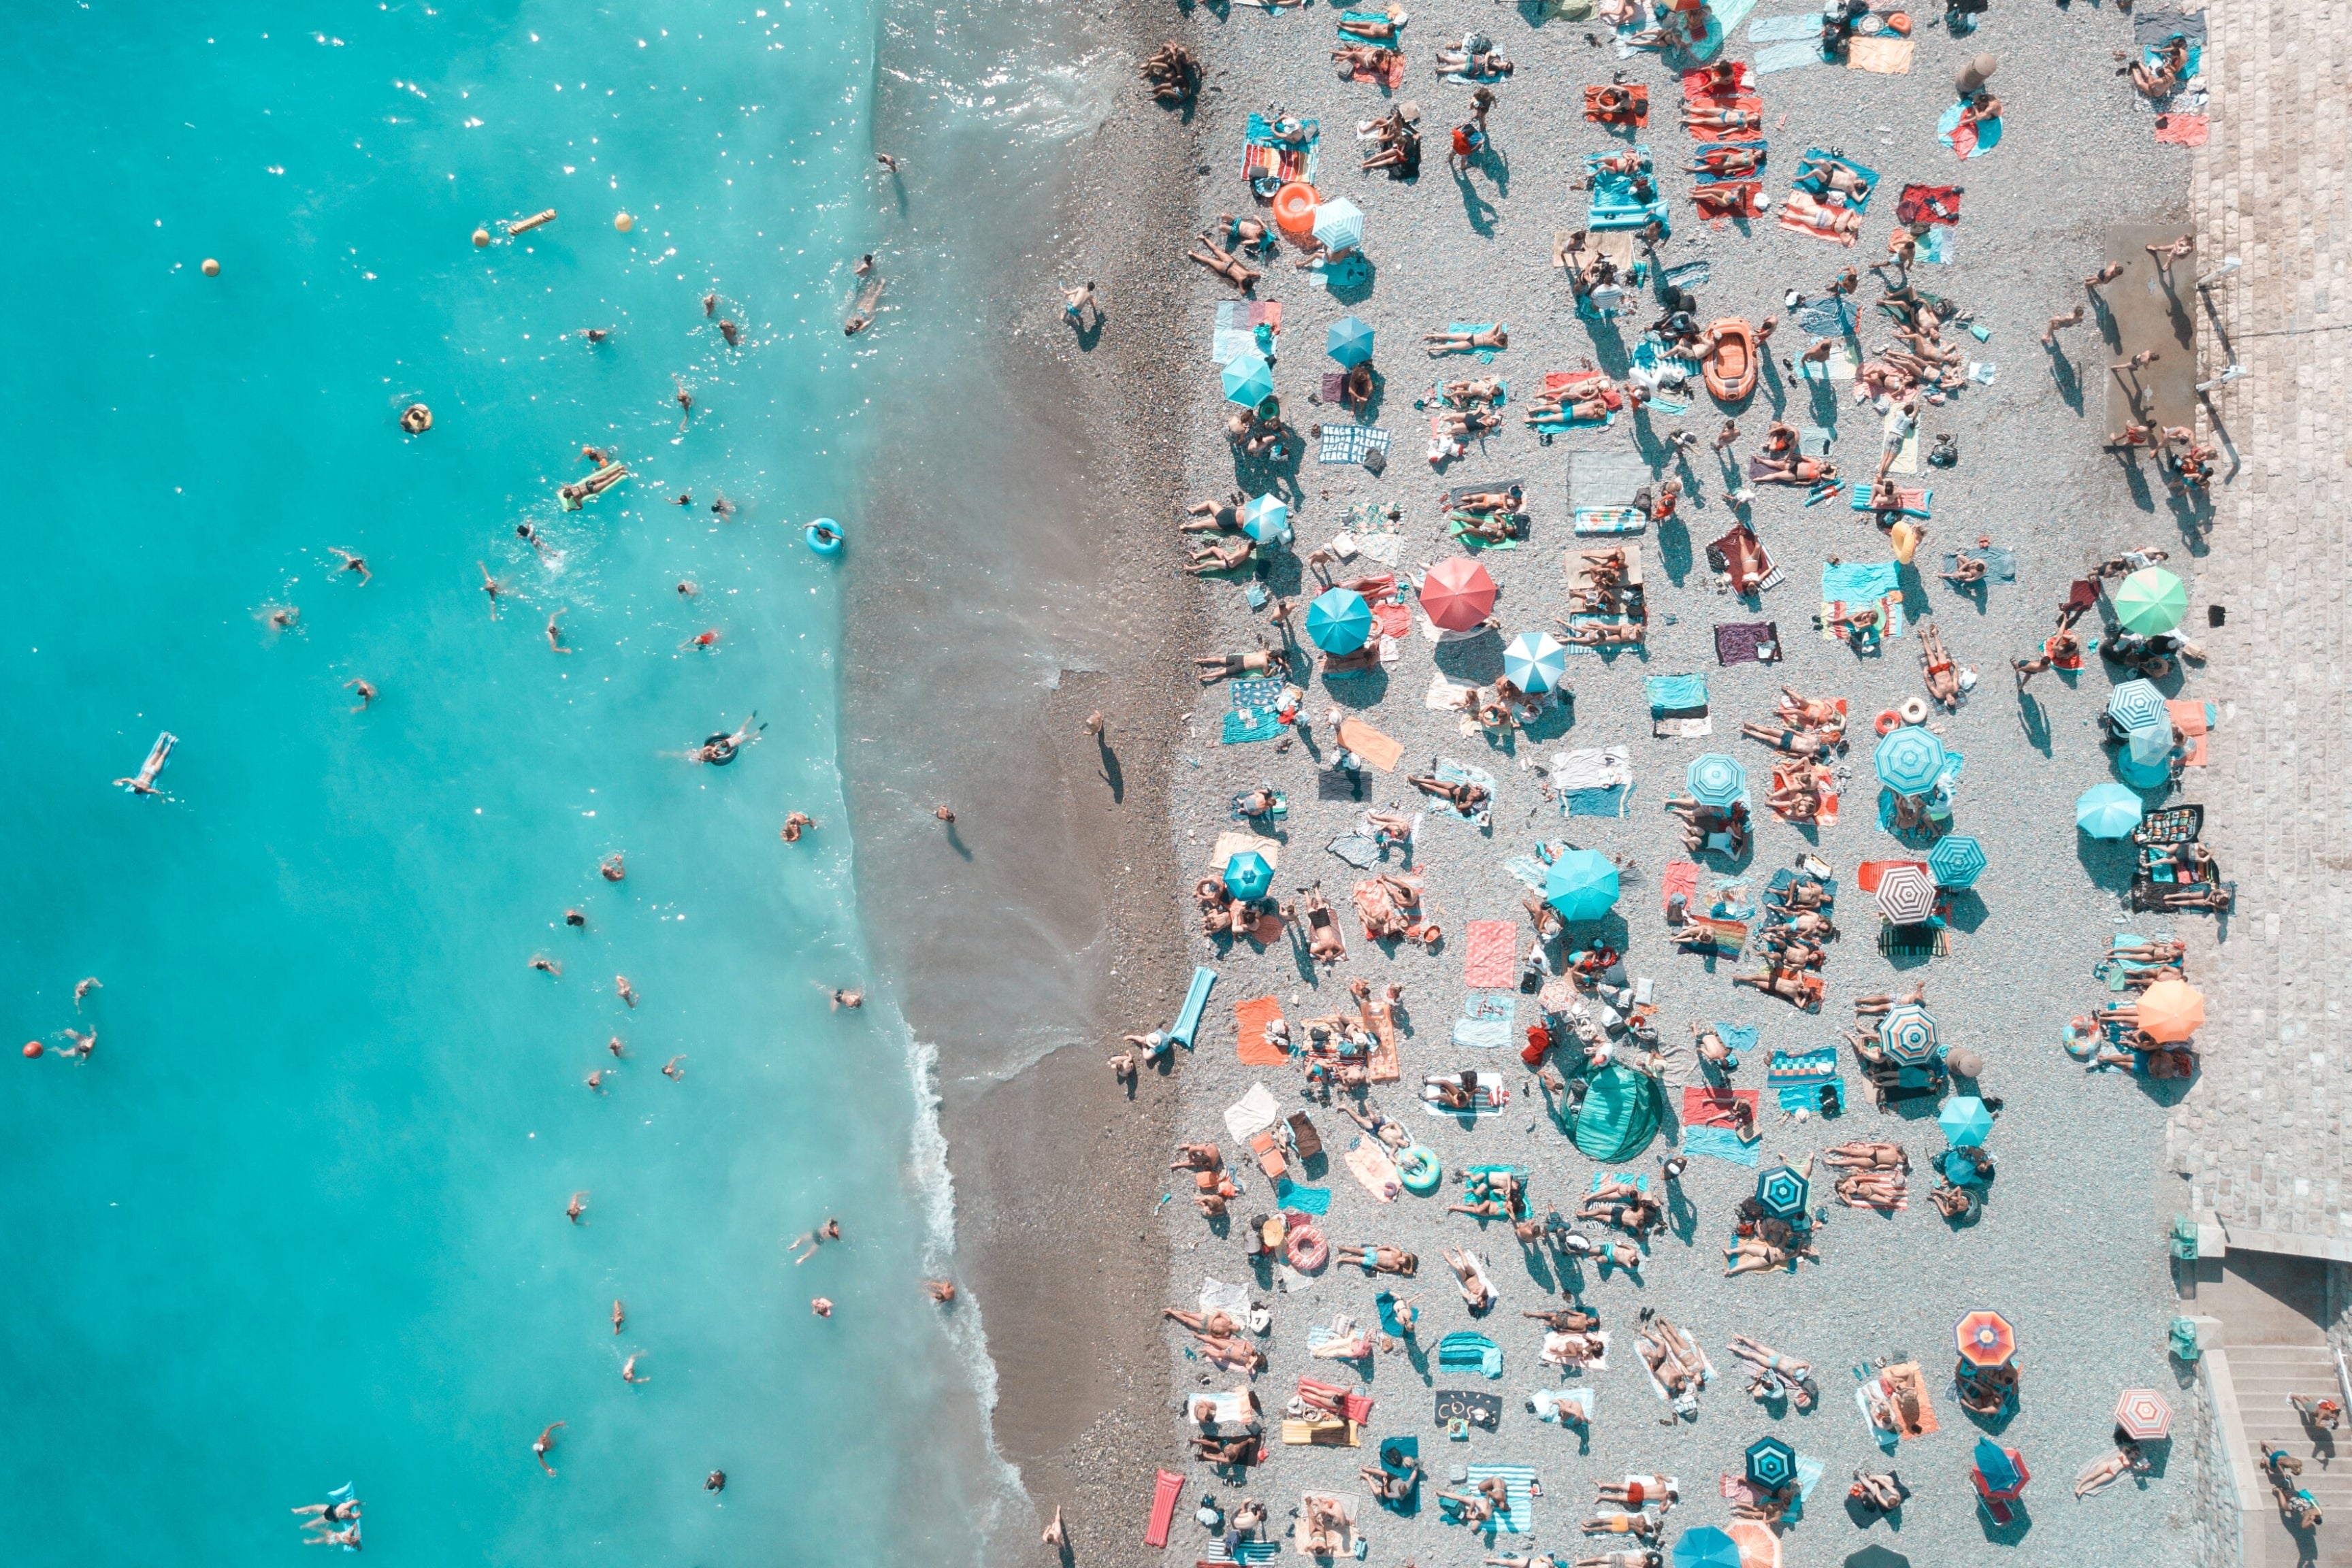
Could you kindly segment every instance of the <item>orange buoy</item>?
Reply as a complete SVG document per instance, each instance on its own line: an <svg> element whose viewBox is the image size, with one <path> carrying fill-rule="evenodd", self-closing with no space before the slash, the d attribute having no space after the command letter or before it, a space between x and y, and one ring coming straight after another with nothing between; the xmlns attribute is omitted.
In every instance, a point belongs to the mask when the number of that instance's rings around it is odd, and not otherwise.
<svg viewBox="0 0 2352 1568"><path fill-rule="evenodd" d="M1886 21L1887 27L1899 37L1908 37L1911 34L1912 23L1910 16L1906 13L1895 12L1888 15Z"/></svg>
<svg viewBox="0 0 2352 1568"><path fill-rule="evenodd" d="M22 1048L22 1055L28 1059L38 1058L44 1054L45 1047L40 1041L29 1041Z"/></svg>
<svg viewBox="0 0 2352 1568"><path fill-rule="evenodd" d="M1319 195L1314 187L1303 182L1294 182L1281 186L1274 198L1273 209L1277 229L1295 240L1304 240L1312 235Z"/></svg>
<svg viewBox="0 0 2352 1568"><path fill-rule="evenodd" d="M1887 735L1901 722L1899 714L1895 710L1890 709L1881 712L1875 719L1875 731L1882 736Z"/></svg>

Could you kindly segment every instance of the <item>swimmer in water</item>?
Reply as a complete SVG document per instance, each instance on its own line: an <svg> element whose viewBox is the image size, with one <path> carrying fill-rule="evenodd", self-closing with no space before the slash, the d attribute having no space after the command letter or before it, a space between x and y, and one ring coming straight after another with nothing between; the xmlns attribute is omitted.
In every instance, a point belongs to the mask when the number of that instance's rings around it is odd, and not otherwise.
<svg viewBox="0 0 2352 1568"><path fill-rule="evenodd" d="M719 297L714 291L706 293L702 300L706 319L715 315Z"/></svg>
<svg viewBox="0 0 2352 1568"><path fill-rule="evenodd" d="M833 1311L833 1304L827 1298L819 1297L813 1299L812 1307L814 1313L821 1318L830 1318Z"/></svg>
<svg viewBox="0 0 2352 1568"><path fill-rule="evenodd" d="M290 1511L299 1516L307 1516L304 1526L307 1529L331 1522L342 1522L362 1517L362 1505L355 1500L295 1507Z"/></svg>
<svg viewBox="0 0 2352 1568"><path fill-rule="evenodd" d="M934 1302L940 1304L950 1304L956 1299L957 1288L951 1280L944 1279L925 1280L925 1289Z"/></svg>
<svg viewBox="0 0 2352 1568"><path fill-rule="evenodd" d="M864 277L870 273L876 265L876 257L871 253L865 253L853 268L854 276Z"/></svg>
<svg viewBox="0 0 2352 1568"><path fill-rule="evenodd" d="M560 978L562 974L562 967L560 963L543 955L535 955L529 961L529 967L533 970L547 973L555 977Z"/></svg>
<svg viewBox="0 0 2352 1568"><path fill-rule="evenodd" d="M361 700L349 710L355 713L366 709L378 694L376 687L363 678L356 678L344 683L345 689L352 690Z"/></svg>
<svg viewBox="0 0 2352 1568"><path fill-rule="evenodd" d="M614 1333L617 1336L622 1332L625 1318L625 1303L616 1298L613 1304L611 1318Z"/></svg>
<svg viewBox="0 0 2352 1568"><path fill-rule="evenodd" d="M804 1262L820 1249L825 1240L840 1240L840 1230L837 1218L829 1217L824 1225L795 1240L792 1246L797 1254L793 1260L797 1265ZM798 1252L803 1247L806 1248L806 1252Z"/></svg>
<svg viewBox="0 0 2352 1568"><path fill-rule="evenodd" d="M623 1381L633 1385L643 1383L649 1382L649 1378L639 1376L635 1371L636 1363L642 1352L635 1352L625 1359L621 1373Z"/></svg>
<svg viewBox="0 0 2352 1568"><path fill-rule="evenodd" d="M547 557L547 547L532 524L526 521L516 524L516 534L530 546L542 560Z"/></svg>
<svg viewBox="0 0 2352 1568"><path fill-rule="evenodd" d="M740 329L732 320L721 319L718 324L722 339L730 348L740 346Z"/></svg>
<svg viewBox="0 0 2352 1568"><path fill-rule="evenodd" d="M77 983L73 994L73 999L78 1011L85 998L91 991L102 988L101 983L94 976L87 977Z"/></svg>
<svg viewBox="0 0 2352 1568"><path fill-rule="evenodd" d="M717 646L720 634L715 629L706 629L679 645L681 651L690 648L708 648Z"/></svg>
<svg viewBox="0 0 2352 1568"><path fill-rule="evenodd" d="M275 631L287 631L294 628L299 622L299 611L298 607L284 605L265 605L261 613L262 618L269 628Z"/></svg>
<svg viewBox="0 0 2352 1568"><path fill-rule="evenodd" d="M568 1218L575 1225L580 1224L586 1208L586 1200L591 1194L585 1190L572 1193L565 1211Z"/></svg>
<svg viewBox="0 0 2352 1568"><path fill-rule="evenodd" d="M637 1004L637 995L625 975L615 975L616 992L628 1006L634 1009Z"/></svg>
<svg viewBox="0 0 2352 1568"><path fill-rule="evenodd" d="M706 1479L704 1490L715 1493L723 1491L727 1483L726 1473L721 1469L713 1469Z"/></svg>
<svg viewBox="0 0 2352 1568"><path fill-rule="evenodd" d="M342 570L358 574L362 586L372 580L372 574L367 566L363 557L339 547L330 547L330 552L339 557L343 563Z"/></svg>
<svg viewBox="0 0 2352 1568"><path fill-rule="evenodd" d="M814 826L814 819L804 813L795 810L788 815L781 830L781 836L784 842L797 842L805 829Z"/></svg>
<svg viewBox="0 0 2352 1568"><path fill-rule="evenodd" d="M675 391L674 399L682 410L680 426L681 431L686 430L690 416L694 400L682 379L674 375Z"/></svg>
<svg viewBox="0 0 2352 1568"><path fill-rule="evenodd" d="M732 733L712 737L686 754L688 761L699 763L722 764L731 760L741 748L756 741L766 725L755 723L757 715L753 713Z"/></svg>
<svg viewBox="0 0 2352 1568"><path fill-rule="evenodd" d="M326 1546L345 1546L357 1551L361 1545L361 1525L354 1523L341 1531L328 1531L317 1535L304 1536L304 1543Z"/></svg>
<svg viewBox="0 0 2352 1568"><path fill-rule="evenodd" d="M623 880L625 874L624 858L621 854L615 853L604 858L600 864L600 871L605 881L617 883Z"/></svg>
<svg viewBox="0 0 2352 1568"><path fill-rule="evenodd" d="M564 606L551 614L545 626L545 634L551 650L555 653L568 655L574 651L563 646L559 623L560 617L569 607Z"/></svg>
<svg viewBox="0 0 2352 1568"><path fill-rule="evenodd" d="M532 1452L547 1474L552 1478L558 1473L548 1464L546 1457L555 1444L553 1434L567 1424L559 1420L548 1426L532 1444Z"/></svg>
<svg viewBox="0 0 2352 1568"><path fill-rule="evenodd" d="M64 1031L69 1043L66 1053L74 1057L77 1061L87 1062L94 1051L97 1037L94 1028L85 1036L68 1027Z"/></svg>
<svg viewBox="0 0 2352 1568"><path fill-rule="evenodd" d="M142 795L156 795L161 793L154 787L154 782L168 761L172 748L177 739L167 731L159 734L136 775L115 780L113 784Z"/></svg>
<svg viewBox="0 0 2352 1568"><path fill-rule="evenodd" d="M693 597L700 592L698 585L690 580L680 580L676 585L676 590L681 597Z"/></svg>
<svg viewBox="0 0 2352 1568"><path fill-rule="evenodd" d="M665 1063L660 1070L667 1077L674 1080L682 1080L684 1070L678 1064L686 1058L682 1054L674 1057Z"/></svg>
<svg viewBox="0 0 2352 1568"><path fill-rule="evenodd" d="M610 335L610 330L605 328L590 328L583 331L581 335L591 344L603 343Z"/></svg>
<svg viewBox="0 0 2352 1568"><path fill-rule="evenodd" d="M709 510L722 519L731 519L736 510L735 504L728 500L721 491L716 495L710 505Z"/></svg>
<svg viewBox="0 0 2352 1568"><path fill-rule="evenodd" d="M588 924L584 913L575 909L567 909L563 916L565 926L575 929L583 929Z"/></svg>
<svg viewBox="0 0 2352 1568"><path fill-rule="evenodd" d="M693 502L690 490L680 493L672 498L672 504L681 507L690 506Z"/></svg>
<svg viewBox="0 0 2352 1568"><path fill-rule="evenodd" d="M478 560L478 567L483 579L481 590L488 599L491 618L497 619L499 597L504 586L488 572L486 564Z"/></svg>
<svg viewBox="0 0 2352 1568"><path fill-rule="evenodd" d="M606 1092L603 1085L604 1068L590 1072L584 1080L593 1092L602 1095Z"/></svg>
<svg viewBox="0 0 2352 1568"><path fill-rule="evenodd" d="M830 991L831 1007L835 1010L845 1007L855 1009L862 1007L863 996L861 992L837 988Z"/></svg>
<svg viewBox="0 0 2352 1568"><path fill-rule="evenodd" d="M608 1039L608 1050L616 1058L625 1058L626 1053L623 1040L616 1035Z"/></svg>

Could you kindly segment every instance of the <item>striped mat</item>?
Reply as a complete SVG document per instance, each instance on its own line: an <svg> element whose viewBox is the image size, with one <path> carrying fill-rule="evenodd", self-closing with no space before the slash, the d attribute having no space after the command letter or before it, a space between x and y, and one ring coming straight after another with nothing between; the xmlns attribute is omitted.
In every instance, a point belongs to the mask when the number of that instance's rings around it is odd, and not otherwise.
<svg viewBox="0 0 2352 1568"><path fill-rule="evenodd" d="M1532 1486L1537 1475L1532 1467L1495 1465L1471 1465L1466 1468L1468 1482L1472 1487L1490 1477L1503 1479L1509 1506L1507 1511L1498 1510L1495 1520L1496 1528L1503 1531L1517 1534L1529 1534L1533 1530Z"/></svg>

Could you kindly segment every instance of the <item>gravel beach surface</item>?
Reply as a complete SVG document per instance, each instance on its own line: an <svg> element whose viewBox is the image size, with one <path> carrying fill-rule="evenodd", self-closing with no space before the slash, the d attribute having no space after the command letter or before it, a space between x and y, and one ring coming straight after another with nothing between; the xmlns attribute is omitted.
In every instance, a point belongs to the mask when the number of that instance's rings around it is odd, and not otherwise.
<svg viewBox="0 0 2352 1568"><path fill-rule="evenodd" d="M1202 1555L1213 1540L1191 1521L1201 1493L1264 1500L1277 1539L1309 1489L1360 1494L1378 1438L1419 1437L1428 1480L1419 1513L1361 1507L1369 1562L1475 1563L1491 1550L1565 1554L1624 1546L1576 1527L1599 1485L1632 1473L1671 1475L1682 1497L1666 1531L1727 1522L1717 1484L1756 1438L1777 1435L1824 1476L1786 1535L1792 1562L1836 1562L1875 1542L1921 1564L1982 1561L2194 1563L2195 1456L2158 1446L2154 1474L2077 1503L2074 1473L2107 1448L2117 1393L2152 1386L2193 1404L2164 1328L2175 1308L2164 1248L2172 1185L2158 1178L2166 1085L2088 1072L2064 1054L2060 1031L2106 997L2092 975L2116 931L2128 859L2077 837L2072 803L2112 773L2095 723L2115 676L2095 658L2020 696L2006 668L2046 634L2067 584L2097 557L2149 545L2192 574L2195 519L2102 450L2105 366L2139 345L2105 341L2098 314L2041 347L2042 323L2084 300L2110 225L2166 222L2182 212L2189 154L2155 140L2110 56L2132 40L2129 19L2095 8L2001 12L1958 40L1923 19L1909 73L1777 70L1761 78L1767 191L1779 200L1800 154L1833 148L1881 175L1853 249L1780 228L1771 216L1712 228L1695 216L1675 78L1654 54L1621 59L1597 23L1442 3L1412 9L1394 92L1334 79L1332 9L1196 11L1168 28L1211 66L1198 110L1199 218L1254 207L1239 176L1244 121L1252 109L1319 120L1319 187L1365 212L1370 286L1333 296L1285 247L1255 294L1284 304L1274 386L1301 430L1345 412L1316 404L1326 326L1350 312L1376 331L1382 383L1369 421L1392 432L1389 465L1240 464L1217 430L1215 305L1234 292L1191 265L1169 348L1203 388L1187 426L1189 489L1162 513L1171 574L1183 556L1172 530L1179 504L1243 489L1292 504L1302 554L1342 529L1349 506L1402 508L1402 566L1460 552L1440 529L1444 489L1525 479L1531 538L1480 557L1500 585L1503 631L1545 630L1566 610L1570 467L1577 454L1640 452L1650 472L1683 479L1682 518L1630 539L1648 584L1644 650L1570 654L1569 710L1493 744L1458 714L1424 705L1433 677L1490 683L1501 669L1502 637L1434 646L1416 631L1380 672L1306 682L1295 740L1219 743L1229 692L1209 688L1174 765L1173 843L1183 883L1215 873L1231 799L1261 781L1288 796L1275 886L1286 899L1319 880L1339 911L1349 957L1320 972L1289 939L1261 947L1197 934L1189 907L1172 912L1167 943L1219 975L1195 1050L1180 1067L1179 1137L1223 1143L1247 1190L1231 1232L1165 1209L1170 1303L1193 1307L1204 1278L1249 1284L1273 1319L1256 1383L1271 1426L1303 1373L1349 1384L1353 1365L1308 1356L1309 1328L1370 1320L1377 1283L1334 1264L1289 1294L1243 1258L1240 1220L1278 1206L1221 1112L1262 1080L1330 1152L1312 1185L1328 1189L1331 1241L1392 1243L1420 1255L1418 1350L1375 1357L1362 1447L1273 1447L1244 1480L1185 1460L1182 1398L1235 1382L1171 1337L1164 1436L1131 1468L1111 1535L1087 1561L1131 1561L1159 1461L1189 1476L1171 1552ZM1835 1206L1817 1172L1819 1265L1726 1279L1721 1255L1754 1172L1700 1156L1639 1275L1587 1268L1582 1301L1600 1313L1612 1345L1606 1370L1565 1377L1537 1361L1540 1331L1518 1315L1559 1299L1549 1265L1526 1261L1505 1224L1442 1212L1463 1194L1455 1173L1474 1163L1523 1166L1535 1211L1571 1217L1597 1173L1546 1114L1517 1058L1454 1042L1469 921L1517 921L1526 890L1503 864L1550 840L1631 858L1614 923L1582 929L1654 982L1662 1040L1678 1047L1663 1138L1634 1163L1657 1183L1676 1138L1691 1023L1707 1020L1761 1032L1729 1083L1761 1089L1769 1052L1838 1047L1850 1104L1841 1118L1802 1123L1765 1090L1765 1166L1852 1139L1894 1139L1914 1163L1911 1207L1884 1215ZM1965 187L1948 263L1916 267L1987 331L1945 334L1998 369L1921 417L1920 447L1957 437L1958 465L1906 481L1933 489L1928 539L1901 579L1907 633L1861 658L1814 630L1823 562L1890 559L1886 536L1843 498L1807 509L1801 490L1765 487L1736 513L1709 443L1727 415L1694 388L1687 414L1622 415L1544 443L1519 422L1545 373L1591 358L1614 374L1658 308L1646 294L1606 327L1581 320L1549 259L1555 233L1583 227L1585 155L1623 146L1577 110L1583 86L1620 71L1649 86L1651 148L1674 232L1663 264L1706 263L1700 321L1782 318L1756 395L1734 413L1743 458L1774 417L1836 432L1831 456L1867 478L1880 448L1880 416L1787 363L1803 345L1786 292L1880 259L1906 183ZM1855 717L1836 826L1802 830L1762 816L1750 858L1701 857L1701 883L1742 879L1759 896L1773 870L1816 852L1835 869L1843 937L1818 1015L1730 983L1753 958L1704 960L1670 945L1660 910L1685 766L1706 752L1738 757L1759 805L1773 753L1741 736L1783 687L1844 699ZM1882 956L1877 915L1853 884L1855 864L1916 852L1877 826L1871 717L1922 690L1917 623L1930 620L1979 681L1958 713L1931 720L1963 757L1955 828L1982 841L1990 865L1936 958ZM1287 1068L1237 1061L1235 1003L1276 997L1297 1021L1342 1009L1347 980L1400 981L1407 1013L1402 1079L1370 1097L1406 1121L1448 1173L1442 1196L1377 1202L1340 1163L1358 1130ZM1979 1089L2005 1105L1986 1145L1999 1164L1980 1219L1955 1226L1925 1200L1944 1146L1932 1100L1881 1114L1839 1036L1854 997L1922 982L1944 1039L1986 1062ZM1445 938L1436 952L1364 942L1347 889L1360 873L1326 848L1371 806L1420 805L1406 773L1448 756L1497 781L1491 829L1425 818L1411 858ZM1489 121L1495 150L1462 177L1448 173L1446 131L1466 116L1469 89L1433 79L1434 48L1484 28L1516 64ZM1956 1320L1974 1308L2013 1322L2024 1374L2019 1406L1979 1425L1949 1389ZM1511 383L1504 429L1433 475L1416 404L1434 379L1499 374ZM1488 1544L1446 1522L1433 1497L1464 1465L1536 1469L1534 1532ZM1942 1428L1888 1457L1855 1406L1854 1368L1916 1358ZM1564 816L1535 767L1572 748L1624 745L1636 779L1623 818ZM1683 1422L1655 1395L1633 1343L1649 1307L1689 1331L1720 1373ZM1995 153L1963 163L1937 141L1963 59L1991 50L2006 132ZM1810 1414L1749 1401L1727 1343L1738 1332L1811 1363L1822 1398ZM1427 142L1418 181L1356 170L1352 132L1395 100L1417 100ZM1980 1430L2021 1451L2037 1478L2023 1516L1996 1527L1968 1479ZM1416 1103L1423 1073L1475 1068L1512 1086L1508 1111L1470 1128ZM1706 542L1745 517L1781 568L1759 601L1734 599L1716 584ZM1402 744L1358 796L1330 765L1333 709L1360 717ZM1643 677L1702 675L1712 733L1654 739ZM1238 584L1211 580L1204 653L1245 652L1272 632ZM1964 592L1937 579L1940 554L1980 535L2017 554L2015 581ZM1424 358L1419 335L1454 322L1508 322L1510 345L1482 363ZM1433 1416L1433 1390L1497 1393L1500 1428L1453 1442ZM1871 1521L1843 1501L1856 1468L1896 1470L1914 1496L1895 1521ZM1484 1256L1502 1304L1474 1321L1438 1260L1452 1245ZM1438 1368L1426 1353L1445 1332L1489 1334L1503 1352L1499 1380ZM1713 628L1774 623L1785 662L1718 666ZM1531 1390L1589 1387L1598 1405L1588 1436L1538 1420ZM1321 586L1278 554L1265 584L1277 595ZM1665 441L1677 427L1701 437L1685 460ZM1892 323L1867 312L1861 334L1874 348Z"/></svg>

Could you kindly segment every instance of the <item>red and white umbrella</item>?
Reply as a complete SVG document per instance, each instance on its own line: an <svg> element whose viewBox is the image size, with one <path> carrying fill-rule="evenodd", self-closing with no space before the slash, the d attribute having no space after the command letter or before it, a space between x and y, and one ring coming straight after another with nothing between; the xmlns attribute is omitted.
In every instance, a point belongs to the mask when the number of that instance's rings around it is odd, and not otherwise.
<svg viewBox="0 0 2352 1568"><path fill-rule="evenodd" d="M1433 624L1445 630L1460 632L1474 628L1491 613L1497 595L1496 585L1484 565L1465 556L1455 556L1438 563L1426 573L1420 593L1420 604Z"/></svg>
<svg viewBox="0 0 2352 1568"><path fill-rule="evenodd" d="M2116 1423L2125 1435L2135 1440L2145 1441L2165 1438L2168 1433L2173 1414L2159 1392L2149 1389L2128 1389L2122 1394L2116 1413Z"/></svg>

